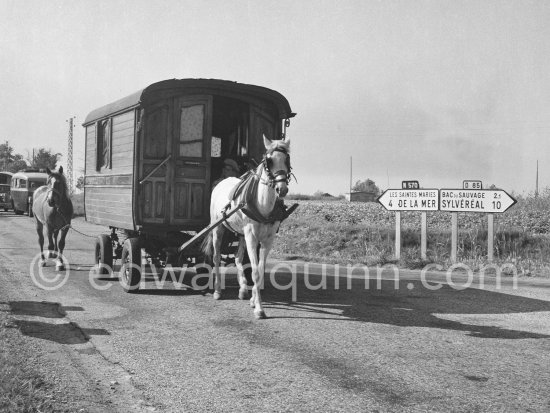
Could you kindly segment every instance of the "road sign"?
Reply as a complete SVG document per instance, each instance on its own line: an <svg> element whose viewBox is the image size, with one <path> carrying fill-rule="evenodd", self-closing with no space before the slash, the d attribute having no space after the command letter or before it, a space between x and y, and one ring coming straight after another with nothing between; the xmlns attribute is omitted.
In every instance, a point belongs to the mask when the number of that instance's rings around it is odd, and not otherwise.
<svg viewBox="0 0 550 413"><path fill-rule="evenodd" d="M463 189L483 189L481 180L464 180L463 183Z"/></svg>
<svg viewBox="0 0 550 413"><path fill-rule="evenodd" d="M420 189L420 186L418 181L414 180L410 181L402 181L402 189Z"/></svg>
<svg viewBox="0 0 550 413"><path fill-rule="evenodd" d="M440 189L440 210L451 212L471 212L494 213L500 213L504 212L517 202L516 200L503 190L489 190L447 189Z"/></svg>
<svg viewBox="0 0 550 413"><path fill-rule="evenodd" d="M383 207L390 211L437 211L439 207L439 193L438 189L413 189L409 190L397 189L387 189L377 200Z"/></svg>

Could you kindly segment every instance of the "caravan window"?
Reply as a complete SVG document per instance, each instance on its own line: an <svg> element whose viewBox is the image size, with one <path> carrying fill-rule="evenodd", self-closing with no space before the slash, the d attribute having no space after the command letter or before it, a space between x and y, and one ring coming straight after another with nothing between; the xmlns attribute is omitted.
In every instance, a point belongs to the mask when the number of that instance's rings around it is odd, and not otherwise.
<svg viewBox="0 0 550 413"><path fill-rule="evenodd" d="M193 105L195 106L182 107L180 115L180 144L179 157L202 157L204 114L204 105Z"/></svg>
<svg viewBox="0 0 550 413"><path fill-rule="evenodd" d="M103 168L108 169L112 169L111 160L111 139L112 135L111 130L111 119L107 119L97 123L97 164L96 168L99 172Z"/></svg>

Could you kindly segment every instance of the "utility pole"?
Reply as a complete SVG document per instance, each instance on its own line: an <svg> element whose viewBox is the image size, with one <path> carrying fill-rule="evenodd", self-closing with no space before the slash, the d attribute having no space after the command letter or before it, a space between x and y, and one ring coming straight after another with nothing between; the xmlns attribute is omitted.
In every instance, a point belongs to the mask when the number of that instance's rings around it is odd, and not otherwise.
<svg viewBox="0 0 550 413"><path fill-rule="evenodd" d="M9 142L10 141L6 140L5 145L6 145L5 149L4 165L3 170L6 172L9 164Z"/></svg>
<svg viewBox="0 0 550 413"><path fill-rule="evenodd" d="M538 197L539 193L539 172L538 159L537 161L536 178L536 184L535 197Z"/></svg>
<svg viewBox="0 0 550 413"><path fill-rule="evenodd" d="M350 156L349 159L349 202L351 202L351 188L353 184L353 156Z"/></svg>
<svg viewBox="0 0 550 413"><path fill-rule="evenodd" d="M70 194L72 194L74 190L73 179L73 121L77 117L73 116L66 121L69 122L68 144L67 157L67 171L68 185Z"/></svg>

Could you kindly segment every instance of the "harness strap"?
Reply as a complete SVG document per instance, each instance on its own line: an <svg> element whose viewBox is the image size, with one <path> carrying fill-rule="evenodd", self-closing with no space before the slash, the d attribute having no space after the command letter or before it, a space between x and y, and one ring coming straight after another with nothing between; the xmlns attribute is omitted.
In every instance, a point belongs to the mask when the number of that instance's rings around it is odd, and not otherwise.
<svg viewBox="0 0 550 413"><path fill-rule="evenodd" d="M286 218L286 210L282 201L277 201L273 209L267 218L258 209L254 201L255 200L260 182L263 183L257 173L250 173L242 182L237 185L230 200L237 202L240 198L246 204L242 211L247 217L257 222L264 224L272 224L277 221L281 221ZM234 233L240 233L232 228L230 224L225 221L224 225Z"/></svg>
<svg viewBox="0 0 550 413"><path fill-rule="evenodd" d="M229 202L225 207L223 211L222 212L224 220L222 223L226 228L235 234L239 235L243 235L232 227L227 220L227 216L226 214L228 210L229 210L231 206L231 202Z"/></svg>

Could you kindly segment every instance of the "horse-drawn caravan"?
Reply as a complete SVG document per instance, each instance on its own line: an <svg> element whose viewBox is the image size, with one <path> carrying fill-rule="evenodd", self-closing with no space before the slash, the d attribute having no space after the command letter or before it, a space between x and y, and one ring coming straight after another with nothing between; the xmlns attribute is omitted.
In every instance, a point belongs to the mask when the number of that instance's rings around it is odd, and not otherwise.
<svg viewBox="0 0 550 413"><path fill-rule="evenodd" d="M151 260L162 263L200 262L201 254L196 243L185 248L176 248L177 255L173 256L174 249L202 230L209 228L210 218L209 207L213 183L221 176L225 159L231 159L237 163L241 173L261 165L266 149L263 136L269 141L284 140L289 121L294 115L286 98L276 91L257 86L212 79L175 79L155 83L127 97L92 111L84 122L86 142L85 181L85 208L87 220L110 228L110 233L99 237L96 244L96 261L104 267L112 266L113 258L122 258L122 274L131 292L139 282L139 275L131 267L141 265L142 249ZM291 170L287 170L284 179L288 179Z"/></svg>

